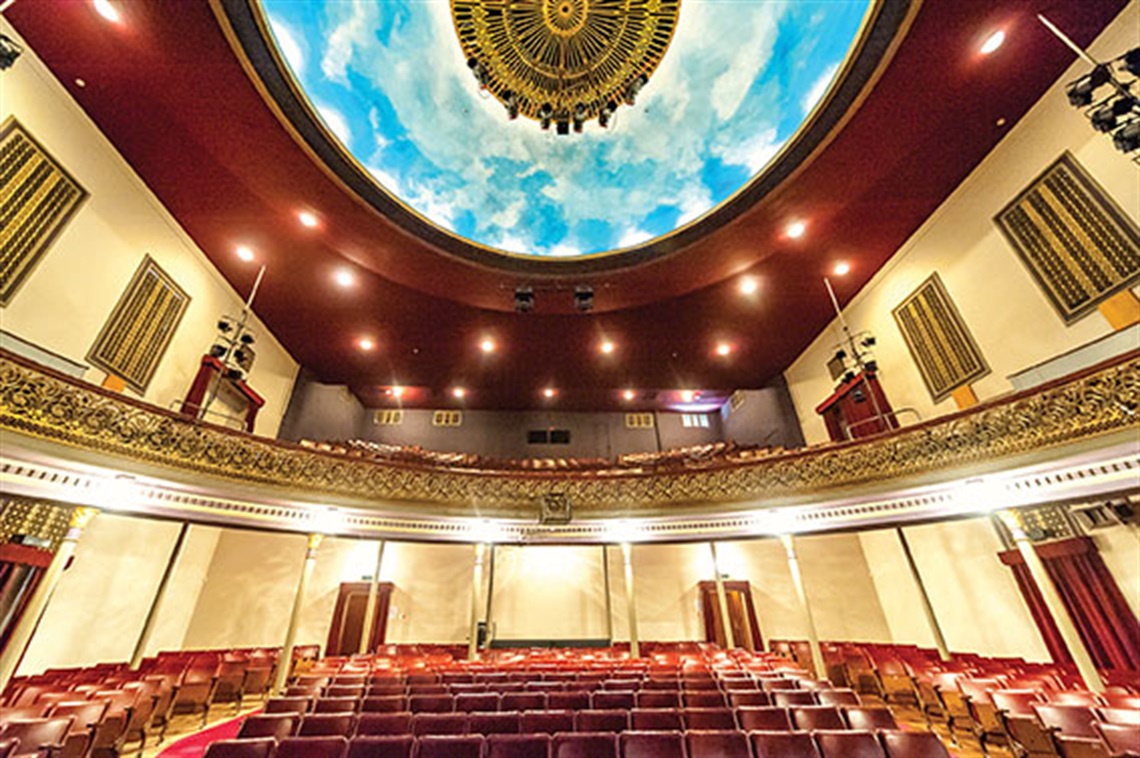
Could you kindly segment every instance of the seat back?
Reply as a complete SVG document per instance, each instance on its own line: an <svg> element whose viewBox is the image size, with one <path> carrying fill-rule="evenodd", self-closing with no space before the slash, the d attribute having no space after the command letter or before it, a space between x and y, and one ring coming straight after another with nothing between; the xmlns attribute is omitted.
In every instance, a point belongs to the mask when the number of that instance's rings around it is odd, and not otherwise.
<svg viewBox="0 0 1140 758"><path fill-rule="evenodd" d="M410 735L386 735L384 736L358 736L351 740L346 758L412 758L416 739Z"/></svg>
<svg viewBox="0 0 1140 758"><path fill-rule="evenodd" d="M859 706L861 703L858 695L853 689L826 689L820 690L815 693L818 704L826 706Z"/></svg>
<svg viewBox="0 0 1140 758"><path fill-rule="evenodd" d="M1056 691L1047 693L1047 701L1052 704L1085 706L1091 708L1100 707L1102 703L1098 695L1090 691L1080 690L1066 690L1062 691Z"/></svg>
<svg viewBox="0 0 1140 758"><path fill-rule="evenodd" d="M346 758L349 742L345 736L299 736L283 739L278 743L274 758Z"/></svg>
<svg viewBox="0 0 1140 758"><path fill-rule="evenodd" d="M685 732L686 742L689 758L751 758L751 753L747 736L742 731L711 730L697 730Z"/></svg>
<svg viewBox="0 0 1140 758"><path fill-rule="evenodd" d="M622 732L629 728L630 719L628 710L617 709L599 710L590 709L576 712L575 717L575 730L581 732Z"/></svg>
<svg viewBox="0 0 1140 758"><path fill-rule="evenodd" d="M1100 721L1107 723L1122 725L1140 726L1140 708L1098 708L1097 713Z"/></svg>
<svg viewBox="0 0 1140 758"><path fill-rule="evenodd" d="M297 731L297 736L334 736L339 735L350 736L355 732L357 717L355 713L320 713L308 714L303 717L300 726Z"/></svg>
<svg viewBox="0 0 1140 758"><path fill-rule="evenodd" d="M296 714L255 714L247 717L243 722L237 735L238 739L261 738L273 738L278 740L295 735L300 721L300 716Z"/></svg>
<svg viewBox="0 0 1140 758"><path fill-rule="evenodd" d="M729 730L737 728L733 711L727 708L686 708L681 712L686 729L709 730Z"/></svg>
<svg viewBox="0 0 1140 758"><path fill-rule="evenodd" d="M409 710L414 713L429 712L445 713L454 711L454 698L449 694L411 694L407 700Z"/></svg>
<svg viewBox="0 0 1140 758"><path fill-rule="evenodd" d="M492 734L486 737L485 746L485 758L548 758L550 749L550 736L543 734Z"/></svg>
<svg viewBox="0 0 1140 758"><path fill-rule="evenodd" d="M15 753L19 746L19 740L15 738L0 740L0 758L11 758Z"/></svg>
<svg viewBox="0 0 1140 758"><path fill-rule="evenodd" d="M749 736L756 758L819 758L820 755L810 733L806 732L754 731Z"/></svg>
<svg viewBox="0 0 1140 758"><path fill-rule="evenodd" d="M476 711L485 712L499 711L500 696L496 693L485 693L468 692L454 695L455 711L470 712Z"/></svg>
<svg viewBox="0 0 1140 758"><path fill-rule="evenodd" d="M316 700L313 706L313 712L318 713L336 713L355 712L359 710L361 704L359 698L352 696L347 697L323 697Z"/></svg>
<svg viewBox="0 0 1140 758"><path fill-rule="evenodd" d="M803 706L789 709L793 725L797 730L840 730L848 728L837 708L830 706Z"/></svg>
<svg viewBox="0 0 1140 758"><path fill-rule="evenodd" d="M59 718L23 719L15 719L7 722L0 726L0 739L16 738L25 752L33 750L42 745L58 745L63 743L72 728L73 720L70 716Z"/></svg>
<svg viewBox="0 0 1140 758"><path fill-rule="evenodd" d="M880 736L888 758L951 758L950 754L945 746L933 732L924 732L883 731Z"/></svg>
<svg viewBox="0 0 1140 758"><path fill-rule="evenodd" d="M545 710L547 706L547 694L540 692L507 692L502 695L499 707L503 711L515 710L519 711L534 710Z"/></svg>
<svg viewBox="0 0 1140 758"><path fill-rule="evenodd" d="M517 734L520 730L520 715L516 712L474 712L468 715L468 732L472 734Z"/></svg>
<svg viewBox="0 0 1140 758"><path fill-rule="evenodd" d="M881 744L874 733L866 731L844 730L840 731L832 730L817 730L813 735L822 758L885 758L885 753Z"/></svg>
<svg viewBox="0 0 1140 758"><path fill-rule="evenodd" d="M599 733L580 732L576 733L559 733L552 736L550 758L617 758L617 735L612 733Z"/></svg>
<svg viewBox="0 0 1140 758"><path fill-rule="evenodd" d="M746 731L760 730L771 731L789 731L793 728L787 709L773 706L763 706L761 707L746 707L738 708L736 713L740 728Z"/></svg>
<svg viewBox="0 0 1140 758"><path fill-rule="evenodd" d="M748 707L754 707L767 706L771 704L770 694L759 690L751 690L749 691L734 691L727 693L731 707L738 708L743 706Z"/></svg>
<svg viewBox="0 0 1140 758"><path fill-rule="evenodd" d="M857 730L867 730L871 731L887 729L896 731L899 727L891 711L884 707L846 707L842 709L842 714L849 728Z"/></svg>
<svg viewBox="0 0 1140 758"><path fill-rule="evenodd" d="M451 735L464 734L467 730L467 713L420 713L413 716L412 732L414 736L429 735Z"/></svg>
<svg viewBox="0 0 1140 758"><path fill-rule="evenodd" d="M401 695L386 695L382 696L369 696L362 699L360 710L363 712L401 712L407 710L407 705L406 698Z"/></svg>
<svg viewBox="0 0 1140 758"><path fill-rule="evenodd" d="M482 758L484 738L480 735L433 735L420 737L417 742L416 753L416 758Z"/></svg>
<svg viewBox="0 0 1140 758"><path fill-rule="evenodd" d="M623 758L686 758L684 737L681 731L628 731L619 735L619 755Z"/></svg>
<svg viewBox="0 0 1140 758"><path fill-rule="evenodd" d="M1033 707L1041 723L1049 728L1055 729L1065 736L1072 737L1078 737L1097 738L1091 723L1097 720L1093 709L1085 706L1073 705L1059 705L1036 703Z"/></svg>
<svg viewBox="0 0 1140 758"><path fill-rule="evenodd" d="M1116 756L1127 756L1140 755L1140 725L1129 725L1094 722L1093 728L1103 744L1108 748L1109 755Z"/></svg>
<svg viewBox="0 0 1140 758"><path fill-rule="evenodd" d="M771 695L771 700L773 705L784 707L817 705L818 701L816 692L812 691L792 690L784 690L782 691L774 691Z"/></svg>
<svg viewBox="0 0 1140 758"><path fill-rule="evenodd" d="M637 693L636 700L636 707L641 708L676 708L680 707L680 695L679 691L671 690L642 690Z"/></svg>
<svg viewBox="0 0 1140 758"><path fill-rule="evenodd" d="M309 712L312 706L312 699L305 696L295 696L293 697L270 698L266 703L264 709L264 713L296 713L303 714Z"/></svg>
<svg viewBox="0 0 1140 758"><path fill-rule="evenodd" d="M399 712L397 713L363 713L358 717L356 731L357 735L375 736L396 735L412 735L412 726L413 714L409 712Z"/></svg>
<svg viewBox="0 0 1140 758"><path fill-rule="evenodd" d="M704 690L688 690L683 693L683 705L687 708L722 708L727 706L724 694L718 691Z"/></svg>
<svg viewBox="0 0 1140 758"><path fill-rule="evenodd" d="M569 732L574 730L574 712L569 710L561 711L525 711L519 717L519 731L523 733L538 733L553 734L560 731Z"/></svg>
<svg viewBox="0 0 1140 758"><path fill-rule="evenodd" d="M259 739L244 739L216 741L208 745L202 758L269 758L273 753L277 742L271 738L261 738Z"/></svg>
<svg viewBox="0 0 1140 758"><path fill-rule="evenodd" d="M991 699L995 707L1000 711L1004 711L1010 715L1034 715L1033 704L1042 701L1042 693L1032 690L997 690L991 693Z"/></svg>
<svg viewBox="0 0 1140 758"><path fill-rule="evenodd" d="M71 717L73 721L70 732L72 734L86 733L89 728L101 723L108 709L109 702L105 700L82 700L78 701L66 701L55 703L48 713L48 718L64 718Z"/></svg>
<svg viewBox="0 0 1140 758"><path fill-rule="evenodd" d="M648 731L684 730L684 726L679 709L665 708L649 709L637 708L630 711L630 725L633 730Z"/></svg>

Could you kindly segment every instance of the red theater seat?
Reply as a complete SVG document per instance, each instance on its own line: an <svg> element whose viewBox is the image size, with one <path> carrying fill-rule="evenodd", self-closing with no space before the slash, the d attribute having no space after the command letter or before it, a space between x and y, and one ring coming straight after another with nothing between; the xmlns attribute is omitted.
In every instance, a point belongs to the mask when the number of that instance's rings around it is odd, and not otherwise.
<svg viewBox="0 0 1140 758"><path fill-rule="evenodd" d="M790 690L783 690L771 692L771 701L773 705L784 707L812 706L818 704L817 693L814 691Z"/></svg>
<svg viewBox="0 0 1140 758"><path fill-rule="evenodd" d="M414 736L431 735L453 735L464 734L467 730L467 715L460 713L420 713L413 716L412 732Z"/></svg>
<svg viewBox="0 0 1140 758"><path fill-rule="evenodd" d="M311 737L294 737L281 740L278 744L274 758L342 758L346 756L349 743L347 738L340 736L315 736Z"/></svg>
<svg viewBox="0 0 1140 758"><path fill-rule="evenodd" d="M630 725L632 729L644 731L660 731L683 730L684 726L680 710L668 708L648 709L637 708L630 711Z"/></svg>
<svg viewBox="0 0 1140 758"><path fill-rule="evenodd" d="M884 707L847 707L842 709L842 714L850 729L871 731L880 730L895 730L899 728L897 722L889 709Z"/></svg>
<svg viewBox="0 0 1140 758"><path fill-rule="evenodd" d="M361 711L366 713L369 712L401 712L407 710L407 702L405 697L401 695L395 696L387 695L389 696L371 696L364 698L361 702Z"/></svg>
<svg viewBox="0 0 1140 758"><path fill-rule="evenodd" d="M848 689L823 689L815 692L816 699L819 705L832 706L859 706L861 703L858 695L854 690Z"/></svg>
<svg viewBox="0 0 1140 758"><path fill-rule="evenodd" d="M294 697L272 698L267 701L264 708L264 713L296 713L303 714L309 712L312 706L312 698L297 696L299 697Z"/></svg>
<svg viewBox="0 0 1140 758"><path fill-rule="evenodd" d="M820 758L820 754L809 732L754 731L749 736L756 758Z"/></svg>
<svg viewBox="0 0 1140 758"><path fill-rule="evenodd" d="M813 736L819 749L822 758L886 758L882 747L875 734L870 732L849 730L843 731L821 730L813 732Z"/></svg>
<svg viewBox="0 0 1140 758"><path fill-rule="evenodd" d="M552 737L550 758L617 758L617 735L610 733L558 733Z"/></svg>
<svg viewBox="0 0 1140 758"><path fill-rule="evenodd" d="M353 713L323 713L305 715L297 732L298 737L336 736L351 736L356 728L357 716Z"/></svg>
<svg viewBox="0 0 1140 758"><path fill-rule="evenodd" d="M1113 724L1140 726L1140 708L1100 708L1096 711L1101 722Z"/></svg>
<svg viewBox="0 0 1140 758"><path fill-rule="evenodd" d="M509 711L545 710L547 706L547 693L533 692L507 692L502 695L499 706L500 710Z"/></svg>
<svg viewBox="0 0 1140 758"><path fill-rule="evenodd" d="M760 730L765 731L792 731L792 724L787 709L773 706L751 707L738 708L736 713L740 728L746 731Z"/></svg>
<svg viewBox="0 0 1140 758"><path fill-rule="evenodd" d="M789 709L793 725L798 730L840 730L848 728L838 709L830 706L803 706Z"/></svg>
<svg viewBox="0 0 1140 758"><path fill-rule="evenodd" d="M1068 690L1064 691L1055 691L1046 693L1046 698L1049 704L1066 705L1074 705L1095 708L1102 705L1100 697L1093 692L1080 690Z"/></svg>
<svg viewBox="0 0 1140 758"><path fill-rule="evenodd" d="M751 752L747 736L743 732L737 731L698 731L686 732L686 742L689 758L751 758Z"/></svg>
<svg viewBox="0 0 1140 758"><path fill-rule="evenodd" d="M56 746L62 746L72 726L72 718L19 719L9 721L0 726L0 740L17 739L20 746L17 756L39 756L41 749ZM45 750L44 755L48 754Z"/></svg>
<svg viewBox="0 0 1140 758"><path fill-rule="evenodd" d="M619 753L622 758L686 758L685 745L683 734L679 731L658 731L650 732L628 731L619 735Z"/></svg>
<svg viewBox="0 0 1140 758"><path fill-rule="evenodd" d="M576 712L574 720L576 732L621 732L629 728L629 712L625 710L612 709L608 710L585 710Z"/></svg>
<svg viewBox="0 0 1140 758"><path fill-rule="evenodd" d="M553 734L557 732L567 732L574 731L574 712L569 710L563 711L548 711L531 711L523 712L519 718L519 732L524 733L536 733Z"/></svg>
<svg viewBox="0 0 1140 758"><path fill-rule="evenodd" d="M478 711L483 712L491 712L499 710L499 704L500 696L496 693L462 693L454 696L455 707L455 711L466 712Z"/></svg>
<svg viewBox="0 0 1140 758"><path fill-rule="evenodd" d="M762 691L756 690L754 691L735 691L728 693L730 704L733 708L746 707L759 707L771 705L771 700L769 694Z"/></svg>
<svg viewBox="0 0 1140 758"><path fill-rule="evenodd" d="M642 690L637 693L636 698L636 707L641 708L680 708L680 692L676 690Z"/></svg>
<svg viewBox="0 0 1140 758"><path fill-rule="evenodd" d="M543 734L493 734L486 737L485 758L548 758L550 751L550 736Z"/></svg>
<svg viewBox="0 0 1140 758"><path fill-rule="evenodd" d="M516 712L475 712L468 715L468 733L488 735L493 734L517 734L520 730L520 715Z"/></svg>
<svg viewBox="0 0 1140 758"><path fill-rule="evenodd" d="M381 736L388 735L403 735L412 733L412 725L413 715L409 711L400 713L364 713L359 716L357 724L356 734Z"/></svg>
<svg viewBox="0 0 1140 758"><path fill-rule="evenodd" d="M724 694L718 691L698 690L696 691L685 691L683 695L683 706L686 708L723 708L727 706Z"/></svg>
<svg viewBox="0 0 1140 758"><path fill-rule="evenodd" d="M237 735L237 739L273 738L278 740L295 735L300 721L300 716L296 714L259 714L249 716L244 720Z"/></svg>
<svg viewBox="0 0 1140 758"><path fill-rule="evenodd" d="M591 693L584 690L571 690L573 691L553 692L547 694L547 708L551 710L578 710L590 708L590 701Z"/></svg>
<svg viewBox="0 0 1140 758"><path fill-rule="evenodd" d="M386 736L370 736L356 737L351 740L346 758L411 758L413 754L415 745L415 738L409 735L390 735Z"/></svg>
<svg viewBox="0 0 1140 758"><path fill-rule="evenodd" d="M599 691L593 693L591 699L591 708L598 710L623 709L627 710L634 707L635 699L633 691Z"/></svg>
<svg viewBox="0 0 1140 758"><path fill-rule="evenodd" d="M273 755L276 745L276 740L268 738L260 739L245 739L216 741L207 746L202 758L269 758Z"/></svg>
<svg viewBox="0 0 1140 758"><path fill-rule="evenodd" d="M426 736L418 738L415 754L416 758L482 758L484 737L476 735L442 735L438 736Z"/></svg>
<svg viewBox="0 0 1140 758"><path fill-rule="evenodd" d="M883 731L880 736L888 758L950 758L950 754L939 738L932 732Z"/></svg>
<svg viewBox="0 0 1140 758"><path fill-rule="evenodd" d="M356 697L324 697L316 700L313 707L313 713L336 713L355 712L360 709L360 699Z"/></svg>
<svg viewBox="0 0 1140 758"><path fill-rule="evenodd" d="M709 730L731 730L737 727L733 711L727 708L687 708L682 711L682 716L686 729Z"/></svg>
<svg viewBox="0 0 1140 758"><path fill-rule="evenodd" d="M0 758L11 758L15 755L19 745L19 739L11 738L13 739L8 739L0 740Z"/></svg>
<svg viewBox="0 0 1140 758"><path fill-rule="evenodd" d="M1103 745L1107 748L1108 752L1113 758L1119 757L1134 758L1140 756L1140 725L1126 725L1095 722L1093 727Z"/></svg>

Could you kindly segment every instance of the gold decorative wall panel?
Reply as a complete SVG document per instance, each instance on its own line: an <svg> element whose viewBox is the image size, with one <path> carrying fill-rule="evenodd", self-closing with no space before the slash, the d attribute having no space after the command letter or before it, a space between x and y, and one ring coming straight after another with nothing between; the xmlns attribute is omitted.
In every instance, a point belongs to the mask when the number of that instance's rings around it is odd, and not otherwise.
<svg viewBox="0 0 1140 758"><path fill-rule="evenodd" d="M760 459L718 462L699 469L660 474L631 472L537 472L473 471L382 462L310 450L302 447L194 423L172 413L38 368L8 353L0 353L0 429L140 464L156 465L187 474L310 493L317 497L359 499L414 513L442 512L495 516L537 514L542 500L550 494L564 494L573 504L576 516L585 518L718 504L769 502L782 496L814 496L825 490L995 462L1004 457L1032 453L1117 432L1140 430L1140 354L1137 350L1114 365L1074 379L979 406L951 418L902 429L864 443L827 446L772 455Z"/></svg>
<svg viewBox="0 0 1140 758"><path fill-rule="evenodd" d="M987 374L989 370L966 325L936 272L931 276L891 312L935 402L943 400L956 388Z"/></svg>
<svg viewBox="0 0 1140 758"><path fill-rule="evenodd" d="M995 221L1059 314L1069 324L1079 319L1108 297L1140 280L1140 230L1067 151L998 215Z"/></svg>
<svg viewBox="0 0 1140 758"><path fill-rule="evenodd" d="M15 535L27 535L37 538L50 541L50 549L55 550L66 535L72 508L23 498L11 497L1 497L0 502L0 543L11 542Z"/></svg>
<svg viewBox="0 0 1140 758"><path fill-rule="evenodd" d="M162 356L169 344L190 300L184 292L150 257L146 256L111 315L87 357L92 364L123 379L127 385L142 393L152 377Z"/></svg>
<svg viewBox="0 0 1140 758"><path fill-rule="evenodd" d="M0 129L0 306L6 305L54 240L78 210L88 194L14 118L9 118Z"/></svg>

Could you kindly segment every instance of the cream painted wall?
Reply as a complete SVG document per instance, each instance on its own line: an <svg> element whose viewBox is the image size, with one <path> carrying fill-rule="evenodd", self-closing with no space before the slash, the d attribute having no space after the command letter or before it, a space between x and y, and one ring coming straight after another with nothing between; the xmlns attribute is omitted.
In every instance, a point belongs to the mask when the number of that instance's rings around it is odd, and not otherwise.
<svg viewBox="0 0 1140 758"><path fill-rule="evenodd" d="M200 593L205 583L222 530L218 528L200 525L191 525L184 543L183 549L170 580L164 600L159 610L155 629L145 654L149 656L165 650L176 650L182 648Z"/></svg>
<svg viewBox="0 0 1140 758"><path fill-rule="evenodd" d="M395 584L389 615L387 641L394 643L432 642L451 643L467 642L469 635L472 576L474 565L474 548L470 545L437 545L414 543L391 543L386 553L381 579Z"/></svg>
<svg viewBox="0 0 1140 758"><path fill-rule="evenodd" d="M1140 529L1136 526L1116 526L1093 532L1093 538L1107 567L1112 574L1134 613L1140 616Z"/></svg>
<svg viewBox="0 0 1140 758"><path fill-rule="evenodd" d="M988 517L908 527L905 533L948 645L952 651L976 653L993 656L1020 656L1032 661L1049 661L1049 656L1010 570L997 558L1003 547ZM893 532L871 532L860 535L868 563L875 568L875 582L895 642L933 645L929 631L925 629L916 589L895 536Z"/></svg>
<svg viewBox="0 0 1140 758"><path fill-rule="evenodd" d="M505 546L496 546L492 615L498 639L541 640L605 639L607 635L601 547L553 546Z"/></svg>
<svg viewBox="0 0 1140 758"><path fill-rule="evenodd" d="M146 400L165 407L184 397L196 373L201 357L212 343L218 316L240 312L242 300L138 177L27 45L18 64L4 73L0 123L14 116L91 195L59 236L1 314L3 329L43 348L83 364L101 328L145 255L149 255L191 296L191 302L145 394ZM258 357L249 382L267 401L259 416L256 433L274 437L289 399L297 364L259 320L254 322ZM14 38L19 35L1 18L0 30ZM92 368L86 378L101 383L104 373ZM247 288L252 284L257 268L251 266Z"/></svg>
<svg viewBox="0 0 1140 758"><path fill-rule="evenodd" d="M993 151L845 308L845 316L854 330L870 330L879 340L875 350L885 391L894 409L916 408L924 419L956 410L952 399L934 405L890 312L933 272L938 272L990 366L991 373L973 384L979 399L986 400L1010 391L1008 376L1112 332L1106 320L1096 311L1068 327L1056 314L991 219L1065 150L1069 150L1133 219L1140 218L1140 189L1135 164L1114 149L1111 139L1094 131L1079 111L1068 105L1063 84L1086 72L1087 66L1076 63L1008 134ZM825 427L813 408L835 389L825 368L836 342L834 322L801 355L784 374L808 443L827 440ZM1092 53L1109 59L1135 46L1140 19L1140 4L1132 3L1092 46ZM816 292L821 299L827 297L821 281Z"/></svg>
<svg viewBox="0 0 1140 758"><path fill-rule="evenodd" d="M94 519L79 541L72 565L63 575L23 659L19 674L31 674L53 667L80 666L101 662L129 660L180 529L177 523L139 519L103 513ZM181 647L188 618L184 609L194 607L198 587L194 575L199 573L212 549L212 530L191 529L183 567L187 572L170 586L154 644L166 648Z"/></svg>

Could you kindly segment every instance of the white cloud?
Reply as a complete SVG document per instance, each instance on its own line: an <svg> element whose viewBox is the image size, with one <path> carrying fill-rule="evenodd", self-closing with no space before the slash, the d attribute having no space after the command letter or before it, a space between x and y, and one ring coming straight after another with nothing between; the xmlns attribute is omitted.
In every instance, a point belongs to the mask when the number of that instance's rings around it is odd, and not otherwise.
<svg viewBox="0 0 1140 758"><path fill-rule="evenodd" d="M304 51L298 39L298 35L284 22L270 14L268 18L271 30L280 50L293 72L299 76L304 72L305 58Z"/></svg>
<svg viewBox="0 0 1140 758"><path fill-rule="evenodd" d="M617 247L622 248L633 247L639 245L652 239L653 235L639 228L634 227L625 231L618 243Z"/></svg>
<svg viewBox="0 0 1140 758"><path fill-rule="evenodd" d="M552 257L575 257L581 254L581 251L576 247L565 243L561 243L548 249L546 254Z"/></svg>
<svg viewBox="0 0 1140 758"><path fill-rule="evenodd" d="M758 132L752 136L740 142L733 142L723 147L716 147L713 152L721 158L725 164L744 166L753 174L757 173L767 165L780 149L783 143L778 138L776 129L772 127Z"/></svg>
<svg viewBox="0 0 1140 758"><path fill-rule="evenodd" d="M505 228L511 228L517 225L526 207L526 201L522 197L506 207L501 211L491 216L490 221L493 225Z"/></svg>
<svg viewBox="0 0 1140 758"><path fill-rule="evenodd" d="M838 70L838 64L833 64L824 71L808 90L803 99L801 105L804 115L809 114L816 105L823 97L835 76Z"/></svg>
<svg viewBox="0 0 1140 758"><path fill-rule="evenodd" d="M357 45L366 44L370 30L376 29L381 4L361 2L357 1L332 3L326 6L343 15L339 23L334 21L334 27L327 39L325 51L321 63L321 69L326 78L335 81L347 81L347 69Z"/></svg>
<svg viewBox="0 0 1140 758"><path fill-rule="evenodd" d="M325 125L345 147L349 147L352 143L352 131L346 118L340 111L326 104L314 102L314 106Z"/></svg>

